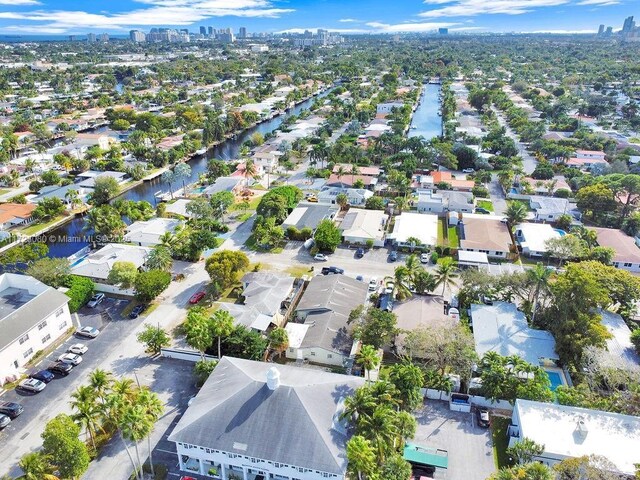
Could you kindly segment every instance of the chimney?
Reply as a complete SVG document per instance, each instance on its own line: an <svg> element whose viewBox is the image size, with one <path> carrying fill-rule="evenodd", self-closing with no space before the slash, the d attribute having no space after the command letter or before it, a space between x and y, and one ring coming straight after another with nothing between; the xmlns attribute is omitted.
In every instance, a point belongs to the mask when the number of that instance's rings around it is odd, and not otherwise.
<svg viewBox="0 0 640 480"><path fill-rule="evenodd" d="M266 377L267 377L267 385L270 390L274 391L279 387L280 383L280 374L277 368L274 366L268 370Z"/></svg>
<svg viewBox="0 0 640 480"><path fill-rule="evenodd" d="M588 429L586 424L583 418L579 417L577 421L576 427L576 431L579 436L583 439L587 436L588 432Z"/></svg>

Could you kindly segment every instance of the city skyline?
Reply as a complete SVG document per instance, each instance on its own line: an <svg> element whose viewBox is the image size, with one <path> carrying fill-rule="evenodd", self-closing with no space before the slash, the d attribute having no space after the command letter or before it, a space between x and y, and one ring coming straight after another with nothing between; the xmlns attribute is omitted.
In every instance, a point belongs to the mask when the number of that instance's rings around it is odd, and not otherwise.
<svg viewBox="0 0 640 480"><path fill-rule="evenodd" d="M383 0L371 0L367 3L330 0L119 0L112 1L97 0L79 8L74 0L0 0L0 34L62 35L106 32L110 34L126 36L131 29L146 31L153 27L184 29L197 33L201 25L215 29L231 28L236 35L242 26L249 32L277 33L324 29L343 34L377 33L432 32L445 27L452 33L461 32L596 33L600 24L612 25L614 31L621 30L625 17L640 13L633 11L634 2L626 0L411 0L391 5Z"/></svg>

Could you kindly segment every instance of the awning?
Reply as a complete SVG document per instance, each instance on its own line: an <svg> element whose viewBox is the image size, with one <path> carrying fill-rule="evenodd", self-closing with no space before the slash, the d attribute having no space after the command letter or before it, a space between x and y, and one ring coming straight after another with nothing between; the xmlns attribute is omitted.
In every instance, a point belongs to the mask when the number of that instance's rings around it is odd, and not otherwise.
<svg viewBox="0 0 640 480"><path fill-rule="evenodd" d="M407 443L405 446L403 458L411 464L416 465L430 466L447 469L448 467L448 452L444 450L429 447L425 447Z"/></svg>

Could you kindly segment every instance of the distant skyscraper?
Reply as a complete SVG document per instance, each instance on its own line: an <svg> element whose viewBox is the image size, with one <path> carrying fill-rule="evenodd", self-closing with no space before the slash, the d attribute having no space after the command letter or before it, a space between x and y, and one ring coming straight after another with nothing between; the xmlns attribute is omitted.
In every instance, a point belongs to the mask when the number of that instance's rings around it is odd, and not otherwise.
<svg viewBox="0 0 640 480"><path fill-rule="evenodd" d="M207 31L205 26L200 26L199 29L200 34L202 35L206 35Z"/></svg>
<svg viewBox="0 0 640 480"><path fill-rule="evenodd" d="M211 37L213 37L215 34L214 30L212 26L209 26L208 29L208 35Z"/></svg>
<svg viewBox="0 0 640 480"><path fill-rule="evenodd" d="M448 28L439 28L438 31L439 34L442 35L446 35L450 32L448 32Z"/></svg>
<svg viewBox="0 0 640 480"><path fill-rule="evenodd" d="M241 39L247 38L247 31L246 27L240 27L239 32L239 38L243 38Z"/></svg>
<svg viewBox="0 0 640 480"><path fill-rule="evenodd" d="M598 36L602 36L604 32L605 28L605 25L603 24L602 23L599 27L598 32Z"/></svg>
<svg viewBox="0 0 640 480"><path fill-rule="evenodd" d="M92 33L88 33L87 36L87 42L90 43L95 43L97 40L96 34Z"/></svg>
<svg viewBox="0 0 640 480"><path fill-rule="evenodd" d="M146 40L146 34L143 32L139 30L131 30L130 33L130 40L137 43L145 42Z"/></svg>
<svg viewBox="0 0 640 480"><path fill-rule="evenodd" d="M625 19L622 30L622 33L627 33L631 31L632 31L635 26L634 17L630 16Z"/></svg>
<svg viewBox="0 0 640 480"><path fill-rule="evenodd" d="M611 36L613 33L613 27L609 26L608 26L605 31L604 35L607 36Z"/></svg>
<svg viewBox="0 0 640 480"><path fill-rule="evenodd" d="M109 42L109 34L107 33L103 33L98 36L98 41L106 43Z"/></svg>
<svg viewBox="0 0 640 480"><path fill-rule="evenodd" d="M187 35L189 34L189 30L185 28L186 29L181 29L178 31L182 34L187 34Z"/></svg>

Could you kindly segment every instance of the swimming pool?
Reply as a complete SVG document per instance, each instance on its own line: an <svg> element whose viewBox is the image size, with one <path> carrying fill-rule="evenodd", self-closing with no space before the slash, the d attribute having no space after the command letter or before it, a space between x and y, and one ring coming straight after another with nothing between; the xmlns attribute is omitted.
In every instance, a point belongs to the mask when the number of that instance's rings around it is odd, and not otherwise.
<svg viewBox="0 0 640 480"><path fill-rule="evenodd" d="M565 236L566 234L566 232L564 230L560 229L554 229L554 231L555 231L561 236Z"/></svg>
<svg viewBox="0 0 640 480"><path fill-rule="evenodd" d="M552 371L546 371L546 372L551 384L550 388L553 392L554 391L556 390L558 386L560 386L564 385L564 383L561 376L558 372Z"/></svg>

